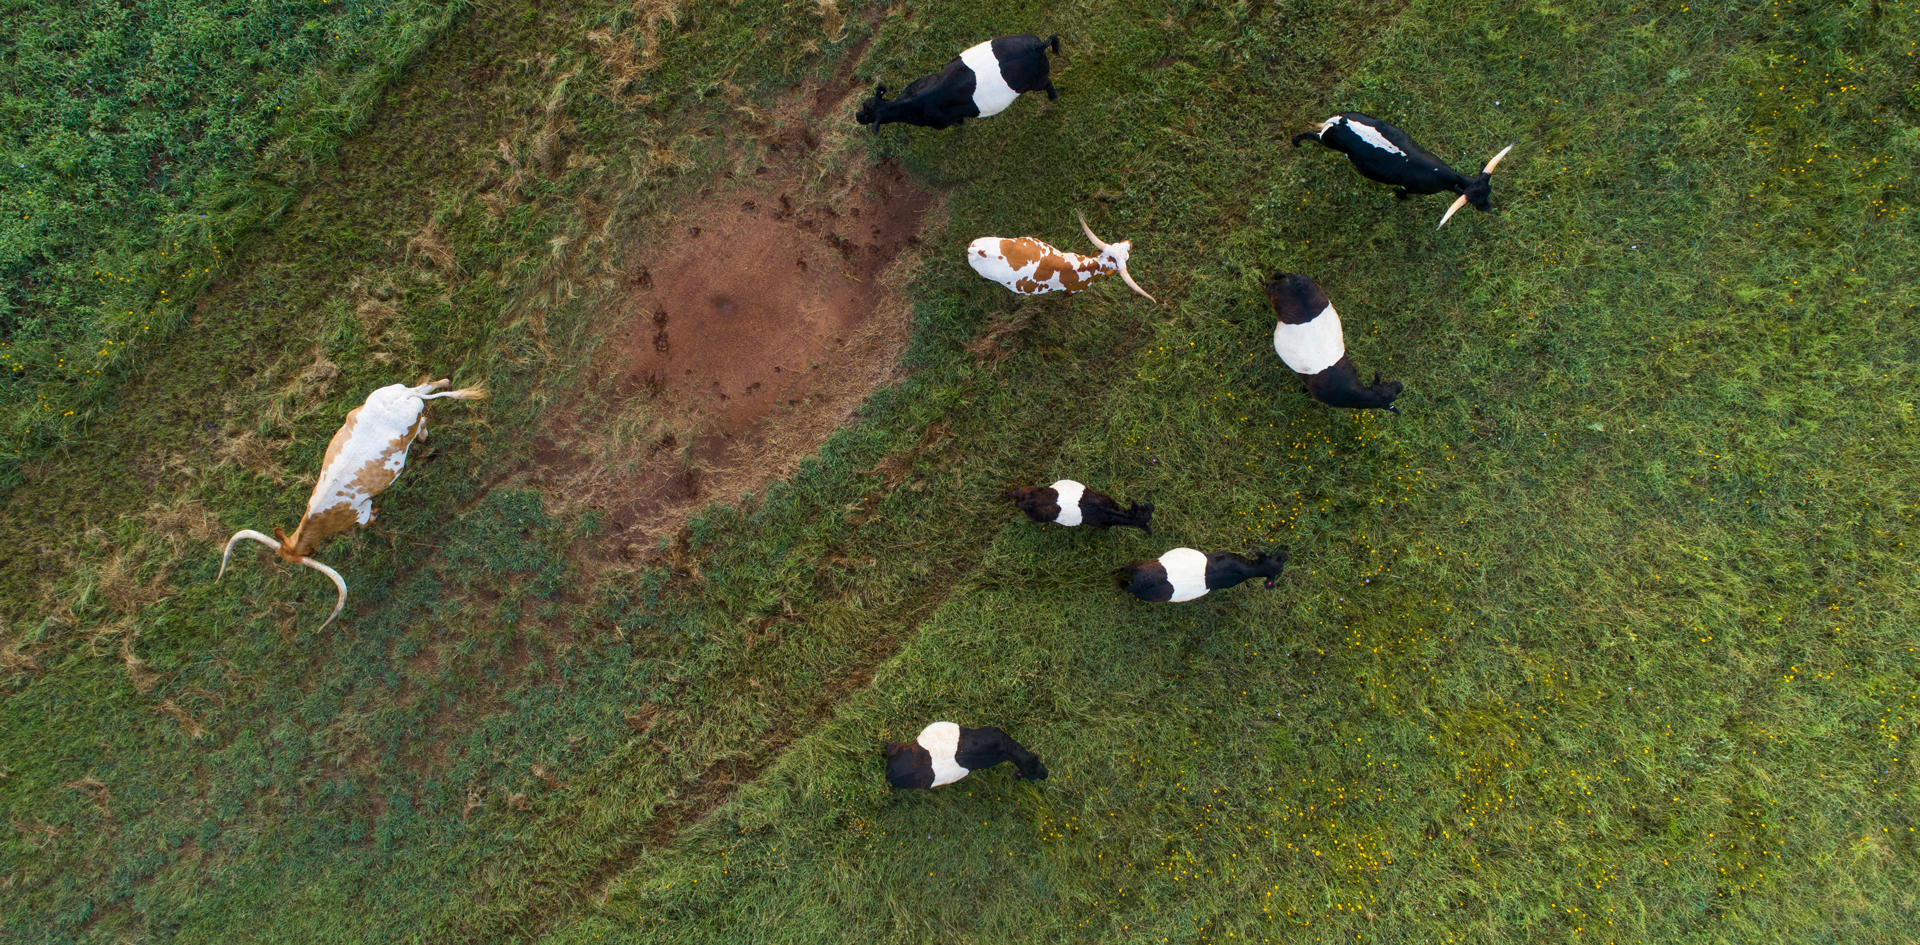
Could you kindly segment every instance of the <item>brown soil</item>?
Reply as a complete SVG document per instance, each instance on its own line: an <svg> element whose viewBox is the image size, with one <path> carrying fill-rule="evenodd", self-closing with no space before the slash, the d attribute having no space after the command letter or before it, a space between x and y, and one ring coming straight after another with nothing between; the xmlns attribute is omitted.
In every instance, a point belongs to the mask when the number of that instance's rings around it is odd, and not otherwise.
<svg viewBox="0 0 1920 945"><path fill-rule="evenodd" d="M901 290L921 259L919 233L938 201L893 164L863 165L835 192L808 198L800 154L709 192L625 254L626 282L605 305L601 323L615 325L598 369L608 395L606 415L624 434L610 437L584 419L561 418L538 456L539 479L570 502L606 510L615 551L631 558L710 501L729 501L790 473L848 419L872 390L893 379L910 330L910 311ZM810 151L813 135L803 134L785 151Z"/></svg>
<svg viewBox="0 0 1920 945"><path fill-rule="evenodd" d="M880 275L905 247L916 244L920 216L932 203L930 196L912 189L895 167L870 173L877 197L856 202L843 214L828 207L796 208L790 196L776 187L749 188L717 198L690 215L680 243L646 266L624 301L629 329L621 344L620 367L627 393L645 390L650 397L688 407L711 418L723 437L741 434L781 404L794 404L815 390L818 372L873 313L881 296Z"/></svg>

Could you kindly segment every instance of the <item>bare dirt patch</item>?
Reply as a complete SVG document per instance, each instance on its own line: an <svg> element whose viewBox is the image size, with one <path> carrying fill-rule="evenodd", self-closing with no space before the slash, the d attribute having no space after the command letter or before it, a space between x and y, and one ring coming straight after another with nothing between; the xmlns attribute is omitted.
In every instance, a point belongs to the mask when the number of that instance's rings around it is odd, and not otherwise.
<svg viewBox="0 0 1920 945"><path fill-rule="evenodd" d="M540 445L537 481L572 503L605 510L614 552L632 558L709 502L730 501L791 473L851 416L872 390L894 379L912 321L903 289L923 258L919 235L940 206L936 195L921 189L895 164L855 164L836 187L810 181L810 153L820 144L810 132L789 137L775 163L715 186L623 253L624 283L604 304L601 322L613 326L596 365L605 419L588 420L588 404L572 405Z"/></svg>

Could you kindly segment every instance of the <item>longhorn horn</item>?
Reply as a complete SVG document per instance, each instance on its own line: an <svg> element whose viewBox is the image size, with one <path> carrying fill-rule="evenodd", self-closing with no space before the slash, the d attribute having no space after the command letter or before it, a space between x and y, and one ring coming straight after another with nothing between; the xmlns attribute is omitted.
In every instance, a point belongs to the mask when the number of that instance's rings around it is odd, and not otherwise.
<svg viewBox="0 0 1920 945"><path fill-rule="evenodd" d="M1098 248L1105 252L1110 245L1102 241L1093 233L1084 218L1083 214L1076 210L1076 216L1083 231L1090 241Z"/></svg>
<svg viewBox="0 0 1920 945"><path fill-rule="evenodd" d="M1483 167L1482 174L1491 174L1502 159L1510 152L1517 142L1510 144L1488 161L1486 165Z"/></svg>
<svg viewBox="0 0 1920 945"><path fill-rule="evenodd" d="M299 564L320 572L330 578L339 591L335 608L319 629L323 629L335 619L343 608L347 598L347 587L341 575L332 568L311 558L298 558ZM223 577L234 546L242 539L251 539L279 552L283 548L282 544L257 531L244 529L235 533L230 539L223 554L222 565L215 581Z"/></svg>
<svg viewBox="0 0 1920 945"><path fill-rule="evenodd" d="M489 395L484 385L476 385L472 387L423 395L422 400L429 400L443 398L450 398L466 400L473 399L484 399ZM444 380L435 382L435 386L446 386L448 382Z"/></svg>
<svg viewBox="0 0 1920 945"><path fill-rule="evenodd" d="M1481 176L1486 176L1491 174L1500 162L1518 142L1510 144L1488 161L1481 172ZM1436 227L1436 230L1445 226L1451 216L1468 202L1468 199L1463 193L1450 207Z"/></svg>
<svg viewBox="0 0 1920 945"><path fill-rule="evenodd" d="M338 597L335 608L325 622L318 629L324 630L338 615L344 607L348 592L347 587L341 575L330 567L311 558L301 558L299 563L324 574L330 578L338 589Z"/></svg>
<svg viewBox="0 0 1920 945"><path fill-rule="evenodd" d="M1119 274L1125 283L1134 291L1157 304L1157 300L1138 285L1133 279L1124 267L1119 270Z"/></svg>
<svg viewBox="0 0 1920 945"><path fill-rule="evenodd" d="M248 539L256 541L278 552L280 548L280 543L257 531L243 528L231 537L224 550L221 568L216 577L216 582L222 577L228 565L231 553L235 545L242 539Z"/></svg>
<svg viewBox="0 0 1920 945"><path fill-rule="evenodd" d="M1083 231L1088 238L1096 247L1105 252L1110 249L1110 244L1102 241L1091 230L1083 214L1076 210L1076 216ZM1118 272L1122 279L1132 290L1157 304L1157 300L1138 285L1123 265Z"/></svg>

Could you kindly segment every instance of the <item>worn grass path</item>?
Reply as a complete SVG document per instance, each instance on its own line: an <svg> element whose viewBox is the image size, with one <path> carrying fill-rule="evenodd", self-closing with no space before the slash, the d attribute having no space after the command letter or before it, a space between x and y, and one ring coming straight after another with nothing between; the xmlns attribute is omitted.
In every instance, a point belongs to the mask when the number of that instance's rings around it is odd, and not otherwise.
<svg viewBox="0 0 1920 945"><path fill-rule="evenodd" d="M8 680L0 710L6 936L23 941L517 939L572 941L1899 941L1914 935L1916 638L1913 492L1916 20L1906 5L1269 5L899 9L883 17L858 77L900 82L983 34L1072 22L1060 96L947 135L892 130L871 148L950 192L947 245L988 232L1069 240L1076 206L1106 239L1135 239L1135 276L1168 304L1155 308L1108 289L1038 310L1001 361L962 348L1016 308L948 252L919 279L914 372L789 485L701 520L654 562L609 572L577 553L597 540L597 517L519 479L538 420L592 358L597 218L635 227L716 175L750 168L774 101L864 34L859 12L746 4L681 12L652 70L616 93L599 27L638 37L645 21L623 11L480 7L303 211L260 245L209 305L254 313L155 358L148 399L12 495L4 518ZM356 584L352 619L312 635L321 589L257 564L216 587L206 531L276 522L339 414L397 365L486 378L501 396L472 417L444 411L430 457L382 505L386 530L336 545ZM1464 167L1519 139L1495 186L1496 212L1433 229L1444 201L1395 202L1332 154L1280 141L1339 107L1391 117ZM1340 414L1310 404L1275 365L1257 279L1275 267L1314 274L1342 308L1356 362L1408 384L1402 417ZM1028 786L997 770L925 795L885 792L877 746L936 717L1004 726L1043 755L1056 777ZM1214 550L1288 545L1296 563L1276 592L1240 588L1183 608L1139 606L1111 589L1110 569L1177 543ZM1006 483L1068 475L1159 503L1156 537L1083 535L1007 521L990 496ZM857 138L828 144L817 174L862 157ZM394 336L360 314L366 299L393 303ZM457 267L416 251L427 219ZM494 54L566 38L554 58ZM212 430L195 411L214 391L225 400Z"/></svg>

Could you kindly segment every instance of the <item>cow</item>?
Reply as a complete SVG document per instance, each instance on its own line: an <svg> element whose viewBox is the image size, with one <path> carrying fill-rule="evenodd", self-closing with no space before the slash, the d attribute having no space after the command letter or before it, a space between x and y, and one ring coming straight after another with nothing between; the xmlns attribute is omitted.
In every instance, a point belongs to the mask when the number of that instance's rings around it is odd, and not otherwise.
<svg viewBox="0 0 1920 945"><path fill-rule="evenodd" d="M1182 547L1168 551L1155 560L1136 562L1119 571L1119 585L1139 599L1148 602L1184 602L1199 598L1214 590L1233 587L1256 577L1264 577L1266 589L1272 589L1290 556L1284 550L1260 554L1252 558L1228 552L1209 554L1190 548Z"/></svg>
<svg viewBox="0 0 1920 945"><path fill-rule="evenodd" d="M1123 508L1109 496L1074 480L1063 479L1044 487L1014 488L1005 491L1001 497L1013 501L1032 521L1070 526L1084 525L1100 529L1117 526L1138 527L1151 536L1151 518L1154 508L1153 504L1134 502L1130 508Z"/></svg>
<svg viewBox="0 0 1920 945"><path fill-rule="evenodd" d="M1278 317L1273 338L1276 354L1304 381L1304 392L1321 403L1345 409L1383 409L1398 413L1392 402L1404 388L1400 382L1382 382L1376 370L1372 386L1363 386L1356 368L1346 354L1342 327L1338 314L1313 279L1297 274L1275 273L1265 285L1266 297Z"/></svg>
<svg viewBox="0 0 1920 945"><path fill-rule="evenodd" d="M1457 210L1469 203L1482 212L1490 211L1490 175L1514 143L1497 153L1475 178L1466 177L1411 140L1402 129L1361 113L1348 111L1329 118L1314 131L1302 133L1291 138L1294 148L1309 138L1345 154L1364 177L1397 187L1396 198L1445 192L1460 194L1435 229L1442 228Z"/></svg>
<svg viewBox="0 0 1920 945"><path fill-rule="evenodd" d="M956 782L973 772L1011 761L1017 768L1015 776L1032 781L1044 780L1049 774L1036 755L1027 750L996 727L966 728L951 722L936 722L926 726L912 743L888 742L886 749L888 783L896 789L926 789Z"/></svg>
<svg viewBox="0 0 1920 945"><path fill-rule="evenodd" d="M1008 108L1022 92L1045 91L1051 101L1058 95L1050 80L1050 63L1045 50L1058 54L1060 46L1057 34L1043 40L1032 34L1000 36L964 50L939 73L915 80L894 100L886 100L887 86L878 83L874 97L866 101L854 117L877 134L881 123L898 122L937 129L959 126L968 118L993 116Z"/></svg>
<svg viewBox="0 0 1920 945"><path fill-rule="evenodd" d="M1134 281L1127 269L1131 242L1105 243L1092 233L1083 216L1076 213L1083 231L1101 252L1099 256L1082 256L1061 251L1033 237L1010 238L982 237L970 242L967 252L968 262L977 273L1019 294L1032 296L1061 290L1071 296L1090 287L1097 279L1116 274L1134 291L1152 301L1157 301Z"/></svg>
<svg viewBox="0 0 1920 945"><path fill-rule="evenodd" d="M402 473L411 443L426 435L424 412L426 401L442 398L469 400L487 396L484 388L478 386L437 393L432 392L449 384L447 378L413 387L395 383L373 391L361 406L351 411L328 445L306 512L290 538L276 527L272 539L248 528L236 532L226 544L217 581L223 577L235 545L244 538L269 546L282 560L316 570L328 576L338 588L337 604L320 629L324 629L342 611L349 591L340 573L313 558L321 544L334 535L371 523L375 513L371 502Z"/></svg>

